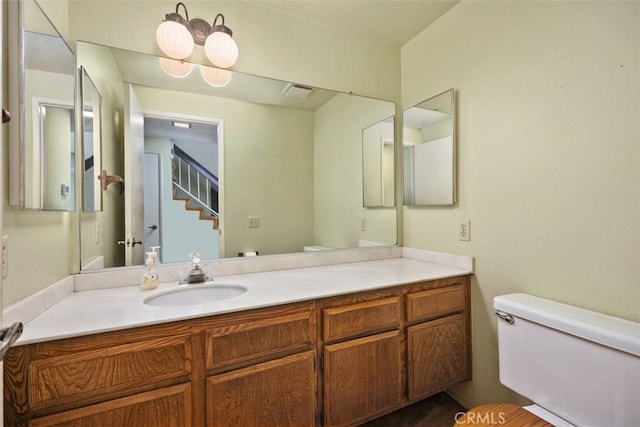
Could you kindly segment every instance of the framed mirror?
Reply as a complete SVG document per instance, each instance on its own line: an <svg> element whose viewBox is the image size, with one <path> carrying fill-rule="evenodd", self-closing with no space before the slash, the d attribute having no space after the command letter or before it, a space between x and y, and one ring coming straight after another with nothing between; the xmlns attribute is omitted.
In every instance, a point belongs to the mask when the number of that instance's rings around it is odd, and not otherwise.
<svg viewBox="0 0 640 427"><path fill-rule="evenodd" d="M102 167L102 135L101 131L102 103L102 98L98 90L92 81L85 67L80 66L80 78L81 110L82 114L81 127L82 166L83 212L91 212L102 211L102 194L101 177Z"/></svg>
<svg viewBox="0 0 640 427"><path fill-rule="evenodd" d="M364 129L362 133L363 206L368 208L379 207L395 207L394 168L394 115Z"/></svg>
<svg viewBox="0 0 640 427"><path fill-rule="evenodd" d="M403 192L404 204L408 206L442 206L456 204L456 188L455 181L456 171L455 104L454 89L448 90L403 111L403 141L404 187Z"/></svg>
<svg viewBox="0 0 640 427"><path fill-rule="evenodd" d="M8 2L9 27L8 32L10 50L9 55L9 104L16 117L10 122L9 165L9 204L27 210L60 211L75 211L75 131L74 108L75 80L75 56L35 1L29 0Z"/></svg>

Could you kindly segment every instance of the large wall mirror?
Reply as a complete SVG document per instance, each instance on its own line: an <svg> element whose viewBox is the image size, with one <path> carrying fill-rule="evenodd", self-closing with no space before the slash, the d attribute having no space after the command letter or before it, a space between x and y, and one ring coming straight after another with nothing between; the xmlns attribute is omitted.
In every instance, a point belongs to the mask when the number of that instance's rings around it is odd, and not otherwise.
<svg viewBox="0 0 640 427"><path fill-rule="evenodd" d="M103 191L103 212L81 213L81 269L87 271L103 267L140 265L149 246L159 246L162 262L187 262L189 251L198 250L207 259L235 257L252 251L262 255L293 253L307 250L334 249L396 244L396 209L363 209L363 129L383 121L393 137L393 121L384 121L395 114L395 103L231 71L221 71L194 64L169 61L150 55L77 41L76 50L78 64L90 70L93 83L102 95L103 168L124 181L124 193L115 185ZM190 194L184 194L190 182Z"/></svg>
<svg viewBox="0 0 640 427"><path fill-rule="evenodd" d="M424 206L453 205L456 200L455 177L456 173L455 136L455 103L454 90L450 89L403 111L403 126L404 204L411 206Z"/></svg>
<svg viewBox="0 0 640 427"><path fill-rule="evenodd" d="M17 112L17 117L11 122L9 158L10 179L9 204L18 206L22 209L54 211L73 211L76 207L75 186L75 115L74 111L75 73L74 54L36 3L32 0L8 2L9 40L9 85L20 88L10 92L10 109Z"/></svg>

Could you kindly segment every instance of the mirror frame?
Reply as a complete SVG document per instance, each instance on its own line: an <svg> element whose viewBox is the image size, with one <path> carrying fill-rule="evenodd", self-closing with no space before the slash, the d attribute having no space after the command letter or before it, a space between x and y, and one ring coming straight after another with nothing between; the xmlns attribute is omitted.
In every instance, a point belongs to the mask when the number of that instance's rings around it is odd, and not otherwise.
<svg viewBox="0 0 640 427"><path fill-rule="evenodd" d="M457 202L457 128L456 95L455 89L451 88L424 100L404 110L403 109L402 121L403 139L402 148L403 166L402 170L403 178L403 206L419 207L440 206L455 206ZM408 167L408 162L406 161L405 148L414 145L405 143L406 137L404 130L406 128L405 117L408 111L418 109L438 112L438 109L431 110L425 107L431 102L440 97L449 94L449 99L445 101L451 112L451 129L450 134L443 137L432 140L434 142L444 138L451 138L451 152L444 152L444 155L451 156L450 199L443 202L425 203L417 203L408 201L407 188L408 182L407 175ZM415 163L412 169L415 180ZM415 145L421 145L429 140Z"/></svg>
<svg viewBox="0 0 640 427"><path fill-rule="evenodd" d="M396 189L395 134L395 114L388 117L367 127L362 129L362 206L365 208L395 208L396 204L396 200L395 193ZM391 123L391 132L387 135L382 135L383 132L370 138L366 136L367 132L379 126L383 126L384 123ZM391 181L391 193L389 197L385 197L385 183L390 179ZM392 157L390 163L386 160L385 147L391 147ZM386 167L391 166L391 175L385 174ZM378 164L374 167L372 161L368 160L373 157L374 162L379 160ZM372 191L377 193L379 189L380 195L371 196ZM372 187L378 187L376 190Z"/></svg>
<svg viewBox="0 0 640 427"><path fill-rule="evenodd" d="M7 16L8 74L7 72L9 109L14 118L9 122L9 138L8 149L9 171L9 187L8 202L9 206L17 206L20 210L33 211L72 212L76 210L77 198L72 201L69 209L57 209L45 208L41 202L39 206L28 206L26 198L26 175L32 168L26 166L26 127L29 126L36 131L40 132L40 117L32 116L31 123L27 123L25 91L26 74L25 45L25 1L32 1L34 6L40 13L44 21L48 22L52 30L67 48L72 56L74 65L71 73L73 84L69 100L55 99L45 96L34 97L33 99L46 99L48 104L73 105L75 114L75 104L77 89L77 82L75 78L75 54L46 14L35 0L17 0L7 2ZM42 161L42 152L39 147L40 164L38 169L42 171L47 170ZM34 133L31 144L42 143L41 139ZM70 164L71 170L75 169L75 164ZM69 186L76 185L71 181ZM31 111L36 111L33 105ZM76 127L72 132L78 132ZM45 179L41 173L41 180ZM44 195L40 195L41 201Z"/></svg>
<svg viewBox="0 0 640 427"><path fill-rule="evenodd" d="M85 67L81 66L79 70L80 93L79 97L80 103L80 149L82 201L83 212L101 212L103 208L102 182L101 184L102 171L102 97L87 71ZM93 148L91 166L87 167L86 149L88 145ZM87 123L90 119L92 129L91 136L91 141L87 141ZM93 168L93 176L90 181L87 177L88 169ZM88 194L93 196L92 205L87 198ZM85 116L85 112L90 113Z"/></svg>

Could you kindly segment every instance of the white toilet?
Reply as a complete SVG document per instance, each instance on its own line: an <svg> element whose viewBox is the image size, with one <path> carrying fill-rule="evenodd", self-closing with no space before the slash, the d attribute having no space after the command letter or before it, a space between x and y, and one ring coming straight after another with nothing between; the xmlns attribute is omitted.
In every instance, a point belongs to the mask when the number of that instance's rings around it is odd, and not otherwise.
<svg viewBox="0 0 640 427"><path fill-rule="evenodd" d="M510 294L494 298L494 306L498 319L499 365L501 383L536 403L524 408L555 426L592 426L603 427L624 426L635 427L640 426L640 324L525 294ZM473 418L473 411L482 407L471 409L469 414Z"/></svg>

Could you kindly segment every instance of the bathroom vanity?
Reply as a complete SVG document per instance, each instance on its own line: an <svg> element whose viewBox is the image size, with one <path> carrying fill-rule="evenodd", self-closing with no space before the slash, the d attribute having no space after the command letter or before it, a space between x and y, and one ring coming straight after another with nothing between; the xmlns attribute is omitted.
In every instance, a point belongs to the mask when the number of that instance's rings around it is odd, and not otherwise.
<svg viewBox="0 0 640 427"><path fill-rule="evenodd" d="M445 389L471 377L469 287L471 271L435 266L433 278L415 281L416 274L404 274L406 283L360 283L353 292L326 291L326 296L273 305L197 317L59 339L28 343L12 348L5 359L5 425L53 426L58 425L168 425L172 426L233 425L355 425L377 417ZM305 270L321 271L336 268L345 273L369 270L377 277L376 267L394 276L430 264L400 259L293 270L271 274L283 281L295 276L302 278ZM61 303L45 314L55 315Z"/></svg>

